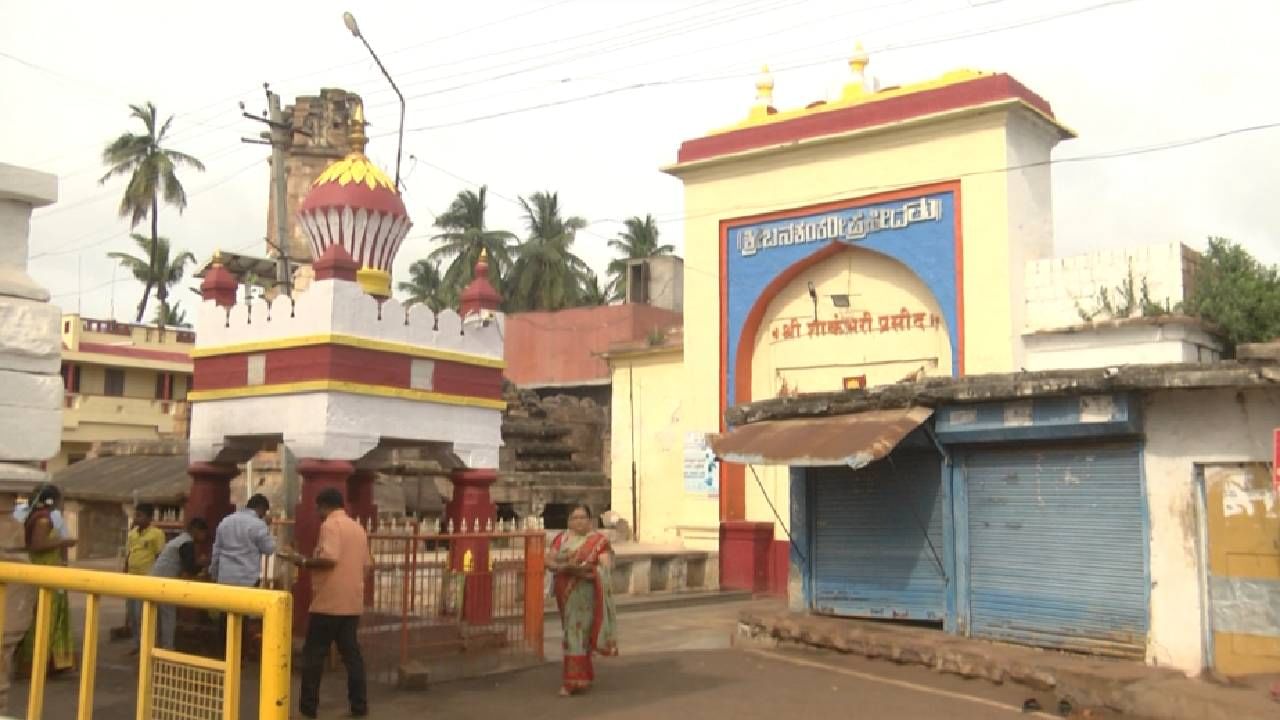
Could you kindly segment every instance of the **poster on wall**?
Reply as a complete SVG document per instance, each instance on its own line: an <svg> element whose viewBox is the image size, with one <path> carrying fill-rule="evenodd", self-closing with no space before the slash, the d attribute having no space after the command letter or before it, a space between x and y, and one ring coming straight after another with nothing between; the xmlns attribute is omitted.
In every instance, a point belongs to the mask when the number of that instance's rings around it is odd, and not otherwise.
<svg viewBox="0 0 1280 720"><path fill-rule="evenodd" d="M686 434L683 469L685 490L689 494L710 495L717 495L719 490L718 483L718 463L706 440L706 433L690 432Z"/></svg>

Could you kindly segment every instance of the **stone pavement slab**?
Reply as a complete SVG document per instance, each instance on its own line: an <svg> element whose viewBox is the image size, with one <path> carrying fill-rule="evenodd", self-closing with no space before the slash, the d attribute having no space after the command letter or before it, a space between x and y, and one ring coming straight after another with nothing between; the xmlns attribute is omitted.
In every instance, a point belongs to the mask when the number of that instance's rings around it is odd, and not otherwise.
<svg viewBox="0 0 1280 720"><path fill-rule="evenodd" d="M1132 716L1178 720L1239 720L1243 718L1280 717L1280 706L1257 689L1225 687L1190 678L1177 671L1146 666L1142 664L997 643L960 637L916 626L781 612L756 612L748 610L740 618L738 641L742 645L762 647L804 645L901 664L916 665L967 678L983 679L996 684L1015 683L1037 691L1052 691L1054 696L1082 707L1104 707Z"/></svg>

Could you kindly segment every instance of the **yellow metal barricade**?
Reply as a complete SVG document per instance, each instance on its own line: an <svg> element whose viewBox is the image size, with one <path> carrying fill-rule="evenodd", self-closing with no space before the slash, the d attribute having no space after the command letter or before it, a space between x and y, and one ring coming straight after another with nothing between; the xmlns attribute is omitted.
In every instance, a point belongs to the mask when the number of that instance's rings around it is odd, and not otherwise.
<svg viewBox="0 0 1280 720"><path fill-rule="evenodd" d="M59 567L0 562L0 627L4 627L4 589L9 584L29 585L38 588L33 663L27 714L28 720L42 719L50 643L51 617L54 595L58 590L87 594L83 651L77 720L92 719L101 596L137 599L143 602L137 705L137 720L238 720L240 700L241 632L245 616L260 616L263 623L258 718L262 720L287 720L290 702L292 597L285 592ZM157 604L221 611L227 618L226 655L220 660L154 647Z"/></svg>

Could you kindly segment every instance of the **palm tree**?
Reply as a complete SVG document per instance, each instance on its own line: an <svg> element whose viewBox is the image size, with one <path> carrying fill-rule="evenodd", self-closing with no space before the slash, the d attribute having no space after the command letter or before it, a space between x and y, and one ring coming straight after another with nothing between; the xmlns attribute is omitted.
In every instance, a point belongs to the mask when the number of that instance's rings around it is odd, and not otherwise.
<svg viewBox="0 0 1280 720"><path fill-rule="evenodd" d="M185 327L189 325L186 320L185 311L181 306L179 302L175 302L171 306L162 304L157 306L154 314L153 321L159 326L163 327L168 326Z"/></svg>
<svg viewBox="0 0 1280 720"><path fill-rule="evenodd" d="M594 272L590 272L582 283L582 292L578 302L578 306L599 306L608 305L611 299L607 288L600 285L599 278Z"/></svg>
<svg viewBox="0 0 1280 720"><path fill-rule="evenodd" d="M157 297L160 303L157 315L158 323L163 328L171 314L167 302L169 288L181 281L185 273L185 268L188 263L196 263L196 259L192 253L185 251L179 253L171 259L171 247L168 239L161 237L154 240L134 232L131 236L141 251L141 256L135 256L121 252L108 252L108 257L115 260L148 288L155 287Z"/></svg>
<svg viewBox="0 0 1280 720"><path fill-rule="evenodd" d="M411 279L407 282L399 282L398 289L402 292L410 294L406 305L419 304L426 304L434 313L439 313L443 308L448 306L443 297L444 290L438 262L427 259L420 259L411 264L409 270Z"/></svg>
<svg viewBox="0 0 1280 720"><path fill-rule="evenodd" d="M175 207L181 212L187 207L187 195L176 173L177 168L184 165L203 172L205 167L198 159L178 151L165 148L163 143L174 118L170 116L161 126L157 122L157 110L150 101L143 105L130 105L131 116L143 122L145 133L125 132L106 145L102 157L109 170L98 181L104 185L111 177L128 175L129 179L118 209L120 218L128 217L133 228L149 216L151 223L151 247L159 249L158 217L160 200ZM166 264L151 256L148 263L153 269L140 278L146 285L138 308L136 321L141 323L155 281ZM163 284L156 287L157 297L163 306L167 299L167 288Z"/></svg>
<svg viewBox="0 0 1280 720"><path fill-rule="evenodd" d="M448 265L440 282L441 298L447 306L456 305L461 292L471 281L481 250L487 251L490 265L490 279L496 290L502 292L502 282L512 263L511 250L517 237L508 231L486 229L485 214L487 210L487 186L481 186L478 192L467 190L460 191L445 212L436 218L434 225L443 231L432 238L443 243L427 256L438 264L448 261Z"/></svg>
<svg viewBox="0 0 1280 720"><path fill-rule="evenodd" d="M659 229L651 213L642 218L634 215L624 221L625 229L615 238L608 242L609 247L619 252L620 256L609 263L607 270L612 279L610 283L611 299L618 300L625 299L627 292L627 279L626 274L627 260L670 255L675 251L671 244L659 244Z"/></svg>
<svg viewBox="0 0 1280 720"><path fill-rule="evenodd" d="M505 285L508 305L511 310L557 310L576 305L581 297L583 282L590 272L589 267L571 251L577 231L588 224L582 217L562 218L557 193L536 192L527 198L519 198L524 211L528 234L525 241L516 248L516 258Z"/></svg>

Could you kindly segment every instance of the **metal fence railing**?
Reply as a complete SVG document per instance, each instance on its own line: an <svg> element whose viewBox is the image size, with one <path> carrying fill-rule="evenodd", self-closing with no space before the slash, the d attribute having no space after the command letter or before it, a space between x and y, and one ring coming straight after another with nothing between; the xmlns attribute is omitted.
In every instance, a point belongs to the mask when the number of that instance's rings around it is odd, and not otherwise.
<svg viewBox="0 0 1280 720"><path fill-rule="evenodd" d="M368 536L374 563L365 587L365 609L359 633L369 680L396 683L409 662L437 664L487 655L514 656L523 655L542 660L545 598L545 532L539 528L526 528L510 523L460 529L408 519L384 517ZM297 574L291 565L266 558L264 562L262 587L291 588ZM292 520L274 520L271 529L282 544L292 537Z"/></svg>

